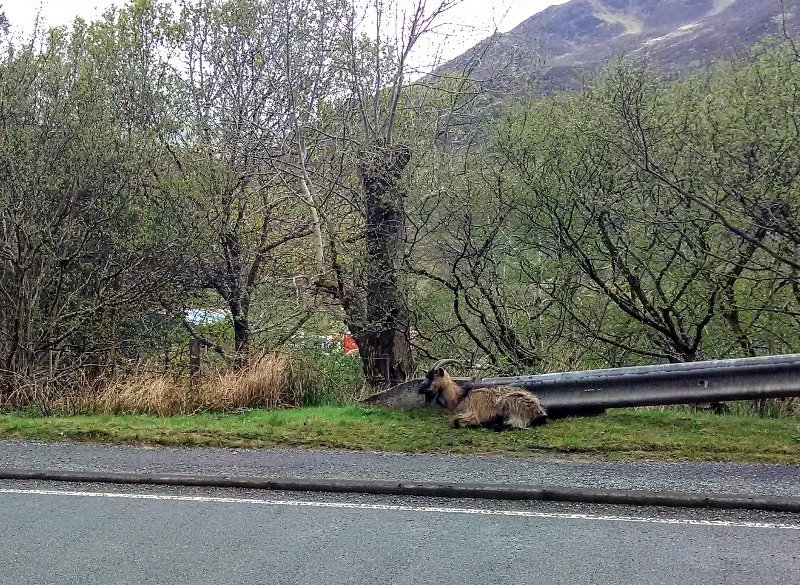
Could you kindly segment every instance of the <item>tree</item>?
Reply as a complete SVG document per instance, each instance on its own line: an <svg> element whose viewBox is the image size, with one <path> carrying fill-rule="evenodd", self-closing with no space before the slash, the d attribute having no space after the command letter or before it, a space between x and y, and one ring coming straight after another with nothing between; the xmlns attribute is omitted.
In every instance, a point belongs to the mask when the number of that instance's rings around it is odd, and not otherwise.
<svg viewBox="0 0 800 585"><path fill-rule="evenodd" d="M60 381L63 390L81 374L95 376L100 366L116 362L115 353L126 354L126 340L120 339L119 330L131 330L142 315L158 309L158 298L170 288L176 267L165 259L177 244L168 231L169 216L153 206L148 194L146 171L155 143L130 124L129 102L139 72L134 61L126 67L119 66L131 46L118 41L101 25L88 26L77 20L72 33L56 28L22 48L7 45L0 68L0 147L3 160L0 204L0 360L5 396L26 384L50 383L58 376L73 376Z"/></svg>
<svg viewBox="0 0 800 585"><path fill-rule="evenodd" d="M723 297L734 288L753 258L754 246L728 235L713 213L685 203L682 189L653 178L651 161L658 160L665 169L688 169L687 149L677 147L676 140L683 132L682 117L672 108L660 83L645 69L622 64L607 71L597 87L576 98L563 98L525 110L503 128L499 146L500 155L514 167L525 188L518 204L536 233L542 234L540 244L556 257L571 257L584 277L576 300L564 299L571 315L599 340L635 354L672 361L692 361L697 359L705 332L723 304ZM756 242L765 236L758 229L751 236ZM596 301L598 295L609 303Z"/></svg>
<svg viewBox="0 0 800 585"><path fill-rule="evenodd" d="M172 199L182 220L182 234L193 256L198 277L188 286L215 292L231 312L236 359L246 360L255 333L273 326L284 330L275 343L280 344L311 316L307 307L279 303L281 296L290 296L291 275L307 271L305 244L309 235L319 240L319 223L307 176L293 174L298 154L303 166L307 164L309 149L298 132L314 103L312 92L326 88L325 71L317 71L318 57L332 41L322 33L339 17L329 2L205 0L184 3L175 25L179 31L169 43L167 53L180 65L174 76L177 89L175 118L179 132L162 143L175 165L161 183L164 196ZM252 313L257 298L263 311L254 317Z"/></svg>
<svg viewBox="0 0 800 585"><path fill-rule="evenodd" d="M430 349L440 354L467 356L472 365L495 373L530 372L541 368L552 356L546 350L556 343L565 324L553 296L558 289L558 267L548 261L531 245L522 221L513 203L513 186L503 169L494 169L485 149L481 148L463 157L461 169L452 168L450 173L441 172L438 177L443 186L426 195L412 216L413 236L408 261L411 271L425 278L415 304L421 335Z"/></svg>
<svg viewBox="0 0 800 585"><path fill-rule="evenodd" d="M347 93L339 102L347 109L336 119L339 144L351 153L349 161L356 169L357 185L348 190L346 179L340 190L346 201L352 202L359 215L358 223L362 238L362 261L355 263L349 271L344 267L338 243L329 236L331 279L318 285L336 297L344 309L346 324L357 340L368 386L378 388L394 385L407 379L414 370L410 336L410 315L407 290L402 271L406 245L406 201L411 188L411 171L415 148L435 141L436 133L433 123L421 128L413 123L418 104L414 102L415 91L410 87L411 59L416 46L460 0L443 0L429 7L425 0L417 0L405 12L395 3L376 0L369 4L375 35L358 34L360 24L356 10L351 10L341 55ZM394 28L398 34L386 34Z"/></svg>

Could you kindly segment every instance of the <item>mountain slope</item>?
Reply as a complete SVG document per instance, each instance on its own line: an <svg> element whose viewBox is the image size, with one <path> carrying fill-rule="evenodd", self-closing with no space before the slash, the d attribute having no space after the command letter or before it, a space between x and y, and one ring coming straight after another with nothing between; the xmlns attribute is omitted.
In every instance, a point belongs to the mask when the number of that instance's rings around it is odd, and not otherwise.
<svg viewBox="0 0 800 585"><path fill-rule="evenodd" d="M511 31L484 41L449 63L444 69L462 68L473 59L479 59L475 74L480 77L511 76L518 81L524 81L536 75L547 90L572 89L578 86L584 73L595 69L612 56L623 53L635 56L647 56L656 62L686 70L731 53L741 46L752 43L769 34L783 35L784 18L790 31L797 25L800 0L665 0L573 0L565 4L551 7L533 16Z"/></svg>

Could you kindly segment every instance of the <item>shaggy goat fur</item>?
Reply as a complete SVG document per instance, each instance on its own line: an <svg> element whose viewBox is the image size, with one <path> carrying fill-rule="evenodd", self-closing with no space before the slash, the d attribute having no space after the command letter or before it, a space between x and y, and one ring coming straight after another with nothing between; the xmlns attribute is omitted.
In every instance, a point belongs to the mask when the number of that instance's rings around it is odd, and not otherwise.
<svg viewBox="0 0 800 585"><path fill-rule="evenodd" d="M453 427L473 427L482 426L499 430L510 428L519 429L545 423L547 419L547 414L537 397L523 389L511 386L488 387L469 389L463 388L456 383L443 368L434 367L428 374L419 390L420 394L424 394L429 402L435 399L437 403L454 413Z"/></svg>

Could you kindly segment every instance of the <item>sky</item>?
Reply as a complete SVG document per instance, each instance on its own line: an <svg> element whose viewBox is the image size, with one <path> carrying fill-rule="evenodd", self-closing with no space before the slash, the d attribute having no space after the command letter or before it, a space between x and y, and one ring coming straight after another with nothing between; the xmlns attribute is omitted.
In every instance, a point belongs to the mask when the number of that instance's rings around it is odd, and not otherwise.
<svg viewBox="0 0 800 585"><path fill-rule="evenodd" d="M496 29L503 33L510 30L529 17L551 5L561 4L569 0L464 0L457 8L449 13L446 20L452 25L449 29L458 32L437 43L436 51L441 51L441 58L449 59L458 55L492 33ZM0 4L12 26L14 32L22 34L29 33L37 13L41 7L41 13L46 26L56 26L68 24L77 16L89 20L99 15L107 8L114 4L122 4L125 0L0 0ZM397 0L399 5L411 5L415 0ZM430 5L437 4L436 0L427 0Z"/></svg>

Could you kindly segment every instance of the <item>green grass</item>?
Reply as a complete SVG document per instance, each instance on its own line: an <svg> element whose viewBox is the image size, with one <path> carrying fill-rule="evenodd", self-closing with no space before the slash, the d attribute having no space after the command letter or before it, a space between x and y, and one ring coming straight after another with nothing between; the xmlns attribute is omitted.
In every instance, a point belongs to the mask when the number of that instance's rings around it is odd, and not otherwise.
<svg viewBox="0 0 800 585"><path fill-rule="evenodd" d="M730 415L646 410L620 410L598 417L557 420L538 428L522 431L497 433L489 431L451 429L446 413L431 411L396 411L360 408L351 406L272 411L253 411L237 415L207 414L168 417L95 415L62 417L36 417L19 414L0 415L0 437L56 441L85 441L111 443L259 447L337 448L407 452L495 454L522 456L546 453L608 458L649 458L665 460L698 460L794 463L800 462L800 421L795 419L770 419Z"/></svg>

